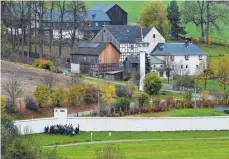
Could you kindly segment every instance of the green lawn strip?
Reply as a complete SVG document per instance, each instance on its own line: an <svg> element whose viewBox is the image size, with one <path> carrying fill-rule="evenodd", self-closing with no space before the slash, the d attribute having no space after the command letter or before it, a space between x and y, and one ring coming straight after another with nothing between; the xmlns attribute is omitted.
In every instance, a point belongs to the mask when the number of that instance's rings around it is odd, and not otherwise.
<svg viewBox="0 0 229 159"><path fill-rule="evenodd" d="M193 138L197 138L224 137L229 137L229 131L182 131L178 132L112 132L112 136L110 138L109 136L109 132L93 132L93 141L117 140L140 139L174 139ZM54 135L40 134L36 134L32 135L37 143L37 144L41 146L52 145L66 144L73 143L86 142L90 142L91 140L90 132L81 132L80 135L74 136L74 137L62 135Z"/></svg>
<svg viewBox="0 0 229 159"><path fill-rule="evenodd" d="M229 54L229 47L217 45L200 44L199 44L197 44L201 49L207 53L208 53L209 57L211 55L220 55Z"/></svg>
<svg viewBox="0 0 229 159"><path fill-rule="evenodd" d="M169 111L165 112L161 112L155 113L156 112L148 113L144 113L135 115L131 115L131 117L192 117L194 116L194 112L195 110L191 108L187 108L185 109L176 109ZM229 114L223 113L214 112L214 109L208 108L197 108L196 111L196 116L226 116Z"/></svg>
<svg viewBox="0 0 229 159"><path fill-rule="evenodd" d="M120 143L112 144L110 145L118 146L128 159L228 159L229 151L228 144L229 146L229 141L226 139L222 139L218 140L199 140L177 141L152 141L142 142ZM103 148L106 144L99 144L97 145L84 145L80 146L62 147L57 147L57 153L61 156L66 157L69 159L81 158L84 159L96 159L96 152L99 148Z"/></svg>

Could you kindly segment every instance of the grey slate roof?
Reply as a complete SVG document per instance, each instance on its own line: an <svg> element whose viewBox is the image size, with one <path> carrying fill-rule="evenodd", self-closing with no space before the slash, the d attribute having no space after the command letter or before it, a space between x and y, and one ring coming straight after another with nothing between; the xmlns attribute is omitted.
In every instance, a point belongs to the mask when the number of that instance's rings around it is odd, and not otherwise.
<svg viewBox="0 0 229 159"><path fill-rule="evenodd" d="M135 43L137 39L140 39L141 37L141 27L136 25L109 25L105 26L114 37L121 43ZM144 37L146 36L151 29L152 28L142 28L142 32Z"/></svg>
<svg viewBox="0 0 229 159"><path fill-rule="evenodd" d="M164 61L160 59L155 56L150 55L149 57L151 66L153 64L163 64L164 62Z"/></svg>
<svg viewBox="0 0 229 159"><path fill-rule="evenodd" d="M140 62L138 56L134 55L130 55L126 57L125 61L130 61L132 63L139 63Z"/></svg>
<svg viewBox="0 0 229 159"><path fill-rule="evenodd" d="M107 14L104 11L100 10L87 10L85 18L88 21L111 21ZM73 22L73 12L69 11L65 13L63 18L64 22ZM53 10L52 19L53 17L53 22L60 22L61 19L60 18L61 12L58 10ZM51 21L50 16L51 12L52 11L48 10L44 12L43 19L46 21ZM85 14L85 12L81 12L81 14L80 14L82 17L82 19Z"/></svg>
<svg viewBox="0 0 229 159"><path fill-rule="evenodd" d="M103 11L101 10L87 10L87 20L90 21L111 21L107 14Z"/></svg>
<svg viewBox="0 0 229 159"><path fill-rule="evenodd" d="M72 50L71 55L91 55L98 56L105 48L108 44L111 44L120 54L120 50L119 52L118 50L112 43L108 42L91 43L90 43L85 42L81 43L73 48L73 52Z"/></svg>
<svg viewBox="0 0 229 159"><path fill-rule="evenodd" d="M199 47L194 44L190 43L186 45L185 43L158 43L158 44L151 53L151 55L155 56L159 56L170 55L177 56L194 55L208 55L208 54L202 51Z"/></svg>
<svg viewBox="0 0 229 159"><path fill-rule="evenodd" d="M112 8L115 4L97 4L95 5L94 5L89 9L94 10L101 10L105 12L106 12Z"/></svg>

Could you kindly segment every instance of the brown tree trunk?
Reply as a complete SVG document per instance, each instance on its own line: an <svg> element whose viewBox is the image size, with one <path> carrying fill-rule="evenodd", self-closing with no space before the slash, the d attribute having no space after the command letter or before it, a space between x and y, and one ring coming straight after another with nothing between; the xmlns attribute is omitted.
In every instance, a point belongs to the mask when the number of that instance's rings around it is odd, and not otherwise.
<svg viewBox="0 0 229 159"><path fill-rule="evenodd" d="M53 20L52 16L54 7L54 1L51 1L51 9L50 20L51 18L50 27L50 43L49 50L50 56L52 54L52 50L53 40L53 21L51 20Z"/></svg>
<svg viewBox="0 0 229 159"><path fill-rule="evenodd" d="M28 34L27 49L27 64L29 61L29 56L31 52L31 31L32 33L31 29L31 25L32 21L31 16L31 3L33 2L28 2L29 4L29 8L28 12L29 16L29 20L28 27L29 25Z"/></svg>

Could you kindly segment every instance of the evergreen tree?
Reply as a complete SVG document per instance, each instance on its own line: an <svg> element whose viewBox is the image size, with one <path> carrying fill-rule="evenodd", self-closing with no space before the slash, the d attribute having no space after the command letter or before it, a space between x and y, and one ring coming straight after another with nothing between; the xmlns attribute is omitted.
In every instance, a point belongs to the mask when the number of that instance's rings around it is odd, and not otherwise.
<svg viewBox="0 0 229 159"><path fill-rule="evenodd" d="M152 69L151 67L150 60L148 54L146 54L145 59L145 74L146 74L152 71L150 70Z"/></svg>
<svg viewBox="0 0 229 159"><path fill-rule="evenodd" d="M173 2L172 0L168 6L167 11L168 14L167 17L169 20L171 24L171 31L172 35L176 36L176 37L178 41L178 35L181 34L186 34L185 29L184 31L184 27L181 27L180 24L180 18L181 20L180 16L179 7L176 1L173 0Z"/></svg>

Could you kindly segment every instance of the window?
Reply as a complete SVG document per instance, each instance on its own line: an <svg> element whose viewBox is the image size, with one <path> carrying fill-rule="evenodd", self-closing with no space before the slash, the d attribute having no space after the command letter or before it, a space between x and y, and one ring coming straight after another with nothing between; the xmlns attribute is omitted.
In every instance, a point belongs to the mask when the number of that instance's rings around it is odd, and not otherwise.
<svg viewBox="0 0 229 159"><path fill-rule="evenodd" d="M98 26L98 22L95 22L95 26Z"/></svg>
<svg viewBox="0 0 229 159"><path fill-rule="evenodd" d="M131 50L135 49L134 48L134 45L131 45Z"/></svg>
<svg viewBox="0 0 229 159"><path fill-rule="evenodd" d="M189 56L185 56L185 60L189 60Z"/></svg>
<svg viewBox="0 0 229 159"><path fill-rule="evenodd" d="M188 65L186 65L186 68L188 68Z"/></svg>
<svg viewBox="0 0 229 159"><path fill-rule="evenodd" d="M164 65L160 65L161 69L163 66Z"/></svg>
<svg viewBox="0 0 229 159"><path fill-rule="evenodd" d="M183 67L183 65L181 65L181 70Z"/></svg>
<svg viewBox="0 0 229 159"><path fill-rule="evenodd" d="M163 77L163 72L159 72L160 77Z"/></svg>
<svg viewBox="0 0 229 159"><path fill-rule="evenodd" d="M104 30L104 34L106 32L105 28Z"/></svg>
<svg viewBox="0 0 229 159"><path fill-rule="evenodd" d="M166 72L166 77L169 77L170 73L169 75L169 71Z"/></svg>
<svg viewBox="0 0 229 159"><path fill-rule="evenodd" d="M170 60L173 61L174 61L174 56L170 56Z"/></svg>
<svg viewBox="0 0 229 159"><path fill-rule="evenodd" d="M60 112L65 112L65 110L60 110Z"/></svg>
<svg viewBox="0 0 229 159"><path fill-rule="evenodd" d="M153 34L153 38L155 38L155 34Z"/></svg>
<svg viewBox="0 0 229 159"><path fill-rule="evenodd" d="M174 69L174 65L172 65L172 69Z"/></svg>
<svg viewBox="0 0 229 159"><path fill-rule="evenodd" d="M88 22L88 26L91 26L90 22L89 24Z"/></svg>
<svg viewBox="0 0 229 159"><path fill-rule="evenodd" d="M196 65L196 68L198 68L198 65Z"/></svg>
<svg viewBox="0 0 229 159"><path fill-rule="evenodd" d="M156 65L154 65L154 68L156 68Z"/></svg>
<svg viewBox="0 0 229 159"><path fill-rule="evenodd" d="M199 60L202 60L202 56L199 56Z"/></svg>

